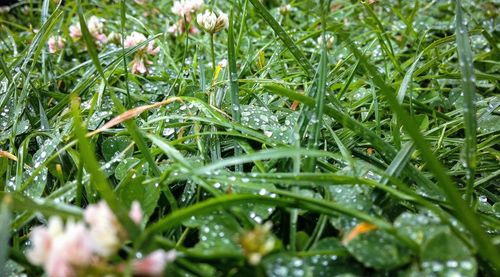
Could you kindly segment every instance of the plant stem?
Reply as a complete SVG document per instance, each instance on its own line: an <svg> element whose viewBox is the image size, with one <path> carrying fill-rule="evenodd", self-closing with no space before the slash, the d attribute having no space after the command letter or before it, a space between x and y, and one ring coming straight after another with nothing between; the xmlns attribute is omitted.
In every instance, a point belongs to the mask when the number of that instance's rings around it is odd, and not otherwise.
<svg viewBox="0 0 500 277"><path fill-rule="evenodd" d="M211 50L212 66L213 71L212 74L216 73L215 72L216 66L215 62L215 58L214 43L214 34L212 34L214 33L210 34L210 44Z"/></svg>

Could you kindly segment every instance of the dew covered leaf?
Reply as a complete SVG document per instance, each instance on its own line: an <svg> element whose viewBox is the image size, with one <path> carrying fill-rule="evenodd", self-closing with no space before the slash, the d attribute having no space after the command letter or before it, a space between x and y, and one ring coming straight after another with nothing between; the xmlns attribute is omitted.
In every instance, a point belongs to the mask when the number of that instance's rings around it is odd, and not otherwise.
<svg viewBox="0 0 500 277"><path fill-rule="evenodd" d="M293 256L289 254L285 253L277 253L265 257L262 262L266 272L267 276L282 277L289 277L287 276L299 277L312 276L313 269L306 264L305 259Z"/></svg>
<svg viewBox="0 0 500 277"><path fill-rule="evenodd" d="M8 129L13 123L15 118L14 107L14 102L15 101L11 100L6 103L6 104L3 109L3 110L0 111L0 131L4 131Z"/></svg>
<svg viewBox="0 0 500 277"><path fill-rule="evenodd" d="M444 230L448 230L447 226L441 224L438 218L434 215L428 212L427 213L423 212L416 214L408 212L404 212L395 220L394 225L399 233L411 239L417 243L421 245L423 243L435 234Z"/></svg>
<svg viewBox="0 0 500 277"><path fill-rule="evenodd" d="M393 236L383 230L375 230L366 233L362 233L355 237L353 239L346 243L345 247L355 258L367 267L378 269L384 269L389 270L406 264L410 259L410 250Z"/></svg>
<svg viewBox="0 0 500 277"><path fill-rule="evenodd" d="M472 257L470 251L464 243L448 231L442 231L433 236L423 245L421 255L421 266L423 273L427 275L448 276L476 276L477 272L477 263L474 257Z"/></svg>
<svg viewBox="0 0 500 277"><path fill-rule="evenodd" d="M215 182L213 185L214 187L222 192L227 193L231 193L246 194L244 193L256 194L266 196L276 197L276 194L270 192L269 189L275 188L275 186L271 184L253 184L253 187L248 187L247 184L249 181L249 179L244 177L242 178L237 178L233 176L229 176L226 178L217 178L219 182ZM252 220L259 224L263 223L272 213L275 209L275 207L271 205L258 204L254 203L245 203L237 206L239 210L243 213L247 214ZM222 175L222 172L217 172L217 175Z"/></svg>
<svg viewBox="0 0 500 277"><path fill-rule="evenodd" d="M478 127L478 131L483 134L487 134L496 132L500 130L500 114L499 116L500 108L500 96L495 96L486 100L487 106L478 110L478 117L477 121ZM496 112L496 114L493 113Z"/></svg>
<svg viewBox="0 0 500 277"><path fill-rule="evenodd" d="M135 174L122 181L117 189L117 194L125 205L125 206L130 207L133 201L138 201L140 204L146 218L148 218L153 212L157 206L158 201L160 196L160 192L158 188L152 183L143 183L145 176L139 174Z"/></svg>
<svg viewBox="0 0 500 277"><path fill-rule="evenodd" d="M358 275L362 274L362 267L351 258L348 252L338 239L333 237L320 240L310 251L315 254L306 258L306 263L312 268L313 276L322 276L326 277L331 276L345 276L349 274Z"/></svg>
<svg viewBox="0 0 500 277"><path fill-rule="evenodd" d="M199 235L199 242L191 249L206 254L210 254L234 252L241 252L242 250L237 242L241 229L237 221L229 214L223 211L215 211L209 214L200 216L193 216L183 223L185 226L198 229Z"/></svg>
<svg viewBox="0 0 500 277"><path fill-rule="evenodd" d="M353 185L339 185L329 187L329 188L333 201L344 206L356 209L356 210L368 212L372 210L373 206L370 195L372 190L368 186ZM350 230L360 223L360 220L346 215L339 215L336 217L330 217L330 221L334 227L335 227L346 232Z"/></svg>
<svg viewBox="0 0 500 277"><path fill-rule="evenodd" d="M288 142L288 141L292 134L294 121L292 117L286 117L283 123L284 124L280 124L278 117L273 112L266 108L252 105L241 105L241 122L243 125L253 129L260 130L268 137L272 138L276 140L284 142Z"/></svg>
<svg viewBox="0 0 500 277"><path fill-rule="evenodd" d="M109 161L126 149L130 145L131 141L132 140L128 137L122 136L118 136L116 137L112 137L107 139L103 142L101 147L103 156L106 161ZM124 156L126 157L131 155L134 148L130 148L125 154Z"/></svg>
<svg viewBox="0 0 500 277"><path fill-rule="evenodd" d="M62 135L58 134L52 138L46 139L40 147L35 153L32 158L32 167L28 169L24 172L24 181L31 177L34 173L35 169L38 169L57 149L62 141L60 136ZM44 190L47 183L48 173L47 167L42 168L32 180L25 191L26 195L37 197L41 196Z"/></svg>
<svg viewBox="0 0 500 277"><path fill-rule="evenodd" d="M115 176L118 180L122 180L128 174L130 170L136 166L140 161L139 159L132 157L128 157L130 158L126 158L123 160L116 166L115 171Z"/></svg>

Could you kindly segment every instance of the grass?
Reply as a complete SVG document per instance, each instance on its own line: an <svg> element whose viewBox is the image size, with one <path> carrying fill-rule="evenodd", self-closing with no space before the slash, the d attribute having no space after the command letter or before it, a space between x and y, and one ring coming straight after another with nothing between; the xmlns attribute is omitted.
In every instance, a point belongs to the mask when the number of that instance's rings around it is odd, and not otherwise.
<svg viewBox="0 0 500 277"><path fill-rule="evenodd" d="M228 13L228 28L212 36L203 32L170 34L167 28L182 19L197 27L196 19L182 18L170 11L174 1L154 0L142 6L132 1L67 1L60 5L47 1L22 1L0 16L0 275L40 275L43 270L26 260L31 229L46 224L50 216L79 220L86 206L105 200L128 235L123 247L107 263L117 265L159 248L177 250L178 258L166 267L165 276L333 276L347 274L356 276L403 275L426 276L496 276L500 270L498 177L500 170L500 115L498 47L498 4L492 1L320 1L263 1L252 0L206 1L205 7ZM151 41L160 48L158 56L149 55L148 74L133 73L129 65ZM118 43L96 44L92 28L86 28L92 14L104 19L104 34L116 33ZM127 215L133 201L138 201L144 210L144 221L138 226ZM146 35L147 40L128 48L120 44L133 30ZM50 36L59 35L66 39L64 48L51 54L47 46ZM76 42L70 38L69 26L80 22L82 37ZM132 275L128 270L116 274Z"/></svg>

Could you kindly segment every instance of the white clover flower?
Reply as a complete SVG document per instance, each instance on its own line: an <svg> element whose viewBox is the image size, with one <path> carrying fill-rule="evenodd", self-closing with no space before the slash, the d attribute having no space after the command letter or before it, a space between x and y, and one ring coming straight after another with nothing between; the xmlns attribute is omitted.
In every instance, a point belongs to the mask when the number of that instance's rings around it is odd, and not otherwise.
<svg viewBox="0 0 500 277"><path fill-rule="evenodd" d="M269 253L275 248L276 242L271 232L272 225L271 222L267 222L262 225L257 225L253 230L241 235L239 241L245 255L249 264L254 265L259 264L263 257Z"/></svg>
<svg viewBox="0 0 500 277"><path fill-rule="evenodd" d="M217 19L216 28L215 32L218 32L223 29L228 28L229 24L229 19L227 14L222 12L221 12L218 17Z"/></svg>
<svg viewBox="0 0 500 277"><path fill-rule="evenodd" d="M326 38L326 46L328 49L332 49L334 44L334 37L329 35L327 35ZM320 35L317 40L318 46L322 46L324 44L323 37L324 36Z"/></svg>
<svg viewBox="0 0 500 277"><path fill-rule="evenodd" d="M92 37L101 43L106 43L107 41L107 37L104 33L104 20L95 16L91 16L89 20L87 22L87 27ZM71 38L75 41L79 40L82 36L82 33L81 29L80 24L76 23L78 24L74 24L69 27L69 34Z"/></svg>
<svg viewBox="0 0 500 277"><path fill-rule="evenodd" d="M130 35L125 38L124 42L124 46L127 47L132 47L145 41L146 41L147 38L141 33L133 31Z"/></svg>
<svg viewBox="0 0 500 277"><path fill-rule="evenodd" d="M92 35L96 34L100 34L103 33L104 27L103 21L102 19L95 16L91 16L87 23L87 26L89 31Z"/></svg>
<svg viewBox="0 0 500 277"><path fill-rule="evenodd" d="M120 33L112 32L108 35L108 42L112 43L116 45L121 45L122 41L122 37Z"/></svg>
<svg viewBox="0 0 500 277"><path fill-rule="evenodd" d="M180 28L179 24L176 23L168 27L167 32L170 34L175 37L179 35L181 32L182 34L182 28Z"/></svg>
<svg viewBox="0 0 500 277"><path fill-rule="evenodd" d="M197 15L197 23L206 31L212 33L214 32L215 27L217 19L217 16L212 12L207 10L205 13Z"/></svg>
<svg viewBox="0 0 500 277"><path fill-rule="evenodd" d="M227 14L221 12L219 16L217 16L214 12L206 10L205 13L197 15L197 23L207 32L212 34L220 31L223 29L228 27L229 20Z"/></svg>
<svg viewBox="0 0 500 277"><path fill-rule="evenodd" d="M292 11L292 6L289 4L285 4L287 5L283 5L278 8L280 14L284 15L290 13L291 9Z"/></svg>
<svg viewBox="0 0 500 277"><path fill-rule="evenodd" d="M81 222L75 223L70 221L66 225L64 233L54 239L50 253L44 267L49 276L73 276L74 267L85 267L91 263L93 254L92 241L85 225Z"/></svg>
<svg viewBox="0 0 500 277"><path fill-rule="evenodd" d="M82 272L93 272L93 270L101 270L105 266L118 272L123 272L125 267L123 263L119 264L105 259L115 253L123 244L127 236L125 231L106 203L102 201L97 204L89 205L84 212L85 222L68 220L65 227L61 218L55 216L50 218L47 227L35 227L29 236L32 246L25 255L32 264L43 267L47 276L52 277L64 277L83 276ZM156 250L143 258L133 260L130 266L135 276L161 276L166 266L176 258L175 250L170 251ZM138 225L144 216L139 202L134 201L129 212L129 217Z"/></svg>
<svg viewBox="0 0 500 277"><path fill-rule="evenodd" d="M10 9L10 7L8 6L0 6L0 14L2 14L9 13Z"/></svg>

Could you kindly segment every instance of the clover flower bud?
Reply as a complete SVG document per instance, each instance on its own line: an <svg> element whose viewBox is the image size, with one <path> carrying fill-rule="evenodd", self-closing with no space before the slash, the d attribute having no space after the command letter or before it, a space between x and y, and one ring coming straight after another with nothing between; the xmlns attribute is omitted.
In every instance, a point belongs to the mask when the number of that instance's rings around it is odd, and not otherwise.
<svg viewBox="0 0 500 277"><path fill-rule="evenodd" d="M121 45L122 41L122 37L120 33L112 32L108 35L108 42L117 45Z"/></svg>
<svg viewBox="0 0 500 277"><path fill-rule="evenodd" d="M270 232L273 225L269 222L267 222L263 225L259 225L254 228L254 230L248 232L240 236L239 242L243 249L245 255L249 264L254 265L259 264L263 256L269 253L274 249L275 245L275 239Z"/></svg>
<svg viewBox="0 0 500 277"><path fill-rule="evenodd" d="M328 49L332 49L334 44L334 37L332 36L327 35L326 38L326 46ZM324 37L320 35L317 40L319 46L322 46L324 43L323 38Z"/></svg>
<svg viewBox="0 0 500 277"><path fill-rule="evenodd" d="M283 5L278 8L280 14L283 15L289 14L292 8L293 7L289 4L285 4L287 5Z"/></svg>

